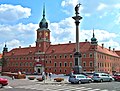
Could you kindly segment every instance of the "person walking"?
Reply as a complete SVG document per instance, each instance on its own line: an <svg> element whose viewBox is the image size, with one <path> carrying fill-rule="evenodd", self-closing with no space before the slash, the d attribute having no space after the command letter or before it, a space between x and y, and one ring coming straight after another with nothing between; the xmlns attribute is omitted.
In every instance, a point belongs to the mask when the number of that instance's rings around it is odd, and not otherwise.
<svg viewBox="0 0 120 91"><path fill-rule="evenodd" d="M49 75L50 81L51 79L52 73L50 71Z"/></svg>

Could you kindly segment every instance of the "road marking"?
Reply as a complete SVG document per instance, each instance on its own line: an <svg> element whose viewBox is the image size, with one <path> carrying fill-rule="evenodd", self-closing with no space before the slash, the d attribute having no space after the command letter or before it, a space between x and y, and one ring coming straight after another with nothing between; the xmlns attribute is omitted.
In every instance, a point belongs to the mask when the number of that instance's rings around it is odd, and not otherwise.
<svg viewBox="0 0 120 91"><path fill-rule="evenodd" d="M14 87L9 86L5 86L2 88L12 88Z"/></svg>

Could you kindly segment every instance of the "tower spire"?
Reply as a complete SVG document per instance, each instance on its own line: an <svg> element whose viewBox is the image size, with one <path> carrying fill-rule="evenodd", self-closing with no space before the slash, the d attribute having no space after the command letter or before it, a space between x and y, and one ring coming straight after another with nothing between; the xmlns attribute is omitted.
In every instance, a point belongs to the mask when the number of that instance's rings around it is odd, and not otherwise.
<svg viewBox="0 0 120 91"><path fill-rule="evenodd" d="M46 28L47 29L48 28L48 24L45 18L45 3L43 6L43 17L40 23L39 22L39 26L41 29Z"/></svg>
<svg viewBox="0 0 120 91"><path fill-rule="evenodd" d="M95 36L94 31L94 27L93 30L93 39Z"/></svg>
<svg viewBox="0 0 120 91"><path fill-rule="evenodd" d="M45 4L44 2L43 11L43 18L45 18Z"/></svg>
<svg viewBox="0 0 120 91"><path fill-rule="evenodd" d="M91 39L91 43L93 44L97 44L97 39L95 38L94 29L93 27L93 37Z"/></svg>

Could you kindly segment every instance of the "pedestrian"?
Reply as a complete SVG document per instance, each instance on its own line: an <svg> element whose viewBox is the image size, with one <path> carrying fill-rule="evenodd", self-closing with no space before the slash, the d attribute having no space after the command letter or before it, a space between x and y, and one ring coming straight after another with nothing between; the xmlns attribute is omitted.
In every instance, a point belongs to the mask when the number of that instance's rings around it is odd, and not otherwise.
<svg viewBox="0 0 120 91"><path fill-rule="evenodd" d="M13 81L15 79L13 74L12 79Z"/></svg>
<svg viewBox="0 0 120 91"><path fill-rule="evenodd" d="M47 80L48 75L47 71L46 73L45 71L46 78Z"/></svg>
<svg viewBox="0 0 120 91"><path fill-rule="evenodd" d="M49 75L50 81L51 79L52 73L50 71Z"/></svg>

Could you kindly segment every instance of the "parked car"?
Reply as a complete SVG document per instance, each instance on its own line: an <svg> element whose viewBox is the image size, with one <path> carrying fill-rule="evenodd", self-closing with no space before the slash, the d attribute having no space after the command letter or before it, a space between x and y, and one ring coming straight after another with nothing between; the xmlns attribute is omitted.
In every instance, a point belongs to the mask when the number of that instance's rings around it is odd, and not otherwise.
<svg viewBox="0 0 120 91"><path fill-rule="evenodd" d="M114 80L114 78L108 74L104 73L94 73L93 77L91 78L95 81L97 81L101 82L106 81L110 81L110 82Z"/></svg>
<svg viewBox="0 0 120 91"><path fill-rule="evenodd" d="M3 78L0 78L0 88L2 88L4 86L8 85L8 80Z"/></svg>
<svg viewBox="0 0 120 91"><path fill-rule="evenodd" d="M113 77L115 80L116 81L120 81L120 74L115 74Z"/></svg>
<svg viewBox="0 0 120 91"><path fill-rule="evenodd" d="M86 76L82 74L74 74L70 76L69 77L69 82L74 83L89 83L93 81L91 78L89 78Z"/></svg>

